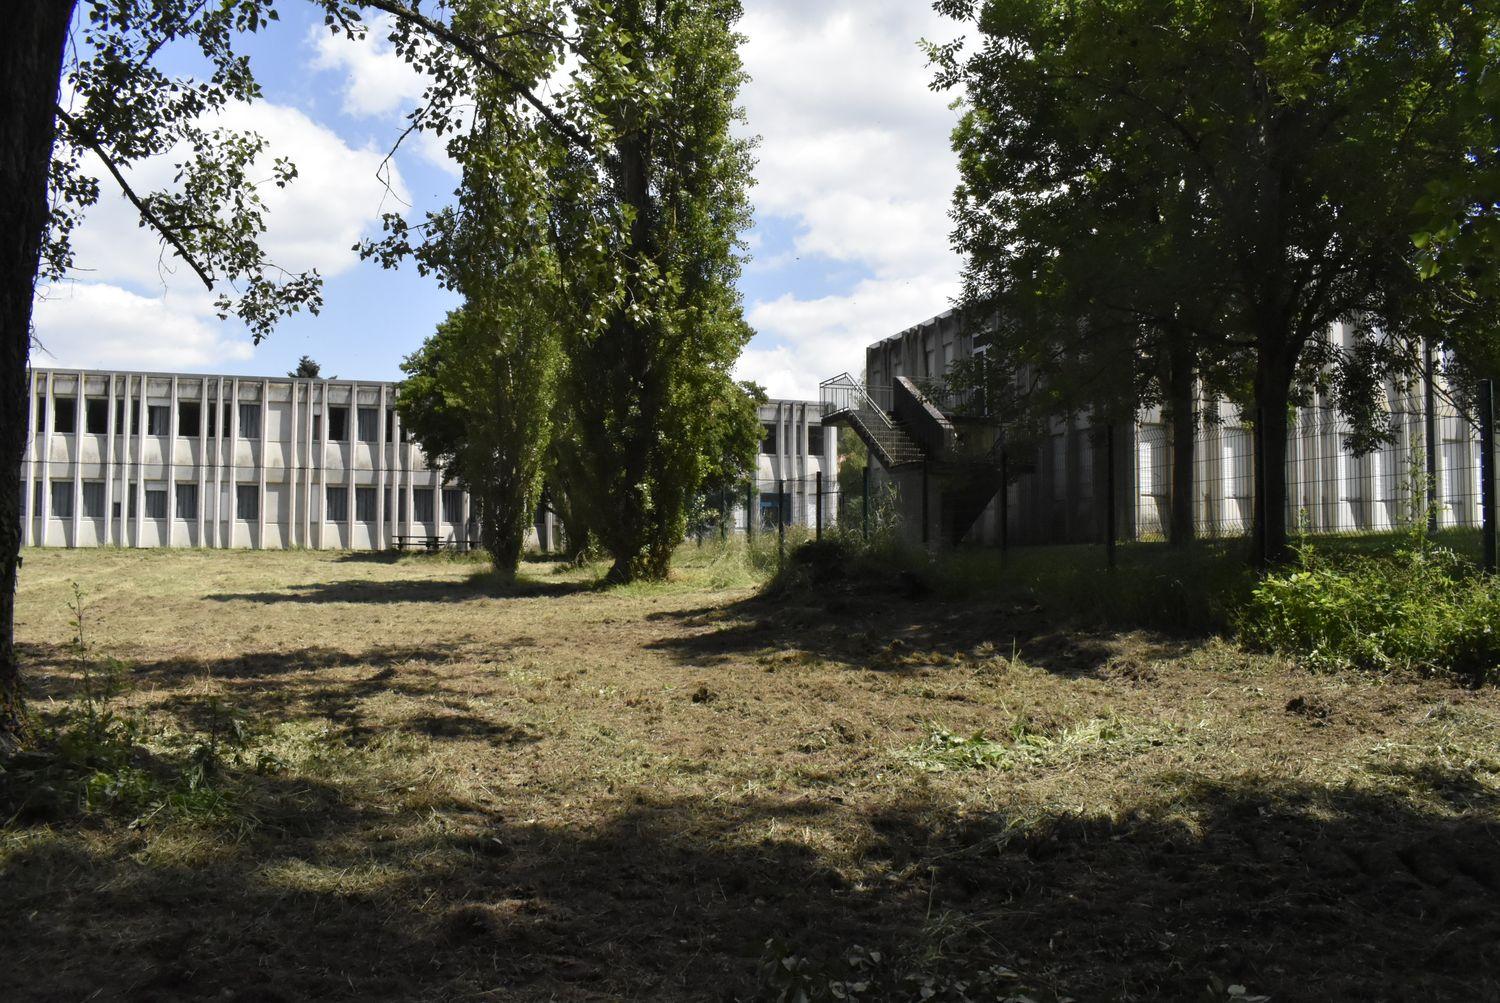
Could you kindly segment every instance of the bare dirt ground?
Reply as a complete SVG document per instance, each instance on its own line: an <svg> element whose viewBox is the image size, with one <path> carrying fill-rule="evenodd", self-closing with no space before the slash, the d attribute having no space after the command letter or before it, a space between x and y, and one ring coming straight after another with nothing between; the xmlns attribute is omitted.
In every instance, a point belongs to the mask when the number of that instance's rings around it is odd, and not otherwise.
<svg viewBox="0 0 1500 1003"><path fill-rule="evenodd" d="M128 689L111 705L140 732L139 770L172 778L212 746L213 773L169 798L132 802L98 780L84 809L68 791L46 805L12 782L0 843L0 999L759 999L797 990L867 999L934 998L1125 1000L1500 1000L1500 694L1438 680L1318 676L1224 642L1061 630L1062 612L1003 597L963 603L905 599L875 581L761 598L720 560L689 553L674 583L597 591L589 573L534 563L509 587L463 561L299 553L36 551L25 554L18 632L40 721L60 722L106 655L124 660ZM86 656L75 653L68 604L75 580L84 595Z"/></svg>

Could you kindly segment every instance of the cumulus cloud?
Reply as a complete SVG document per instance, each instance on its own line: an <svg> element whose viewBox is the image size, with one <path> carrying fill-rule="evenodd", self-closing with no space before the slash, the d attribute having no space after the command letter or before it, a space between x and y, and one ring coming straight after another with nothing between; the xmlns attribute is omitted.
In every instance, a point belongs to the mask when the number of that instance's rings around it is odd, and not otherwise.
<svg viewBox="0 0 1500 1003"><path fill-rule="evenodd" d="M742 53L752 80L743 93L750 129L762 137L754 196L760 222L790 228L792 252L762 263L762 273L807 257L846 263L864 277L845 291L805 298L788 294L750 302L748 316L760 335L741 361L740 374L764 382L774 395L814 397L819 380L847 369L859 373L865 345L946 309L957 290L958 260L949 246L948 206L958 176L948 137L955 122L950 95L933 93L920 39L944 40L957 34L957 26L911 0L833 0L817 4L769 0L751 8L740 27L749 39Z"/></svg>
<svg viewBox="0 0 1500 1003"><path fill-rule="evenodd" d="M39 343L33 354L33 363L46 366L76 366L82 368L131 368L149 371L218 371L233 363L251 359L251 339L220 324L213 315L208 296L194 294L145 296L108 283L78 282L51 287L35 303L34 321Z"/></svg>
<svg viewBox="0 0 1500 1003"><path fill-rule="evenodd" d="M75 280L39 291L35 319L37 337L52 355L37 358L46 364L174 369L221 366L247 357L250 342L232 325L226 325L213 314L212 299L189 268L162 248L154 232L141 228L135 210L118 194L97 163L84 159L85 168L101 175L101 199L75 237ZM267 142L267 164L251 175L270 178L269 157L288 156L297 164L298 177L283 190L267 185L263 192L268 230L261 243L274 263L292 272L316 268L325 277L341 275L359 263L353 244L377 227L380 213L409 196L396 165L387 165L390 191L377 175L384 155L374 150L352 148L333 132L294 108L264 102L228 108L220 121L226 128L258 132ZM132 186L143 192L170 185L176 157L169 155L136 166L129 174Z"/></svg>
<svg viewBox="0 0 1500 1003"><path fill-rule="evenodd" d="M368 20L366 34L362 39L352 40L316 25L309 31L314 51L312 68L343 73L342 104L345 113L360 117L387 116L405 111L419 100L425 87L425 79L396 52L389 38L392 27L391 15L381 14Z"/></svg>

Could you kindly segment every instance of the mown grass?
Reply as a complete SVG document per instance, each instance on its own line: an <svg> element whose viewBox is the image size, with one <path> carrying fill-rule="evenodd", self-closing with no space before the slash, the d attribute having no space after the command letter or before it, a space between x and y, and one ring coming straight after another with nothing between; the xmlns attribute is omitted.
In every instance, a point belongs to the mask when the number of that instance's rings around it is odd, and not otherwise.
<svg viewBox="0 0 1500 1003"><path fill-rule="evenodd" d="M864 570L831 577L814 561L762 593L776 553L705 544L684 548L669 583L603 588L600 568L532 561L509 583L469 560L304 553L27 552L18 625L40 745L1 776L0 888L9 912L0 932L3 998L454 999L762 999L797 993L858 999L1229 999L1231 985L1278 999L1489 999L1500 993L1500 875L1493 844L1500 813L1497 693L1403 672L1315 674L1217 638L1096 626L1056 604L1084 583L971 591ZM88 721L89 703L121 727L64 756L61 734ZM93 797L90 778L133 770L143 781L129 797ZM119 664L122 685L104 697L87 676ZM86 601L86 645L76 645L72 582Z"/></svg>

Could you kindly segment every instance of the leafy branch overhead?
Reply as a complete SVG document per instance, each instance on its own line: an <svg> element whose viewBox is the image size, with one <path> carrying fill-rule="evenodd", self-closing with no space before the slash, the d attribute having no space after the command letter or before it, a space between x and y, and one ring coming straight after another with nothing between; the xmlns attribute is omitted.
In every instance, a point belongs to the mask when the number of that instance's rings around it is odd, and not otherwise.
<svg viewBox="0 0 1500 1003"><path fill-rule="evenodd" d="M269 259L261 244L267 227L262 190L292 184L298 172L290 159L267 150L262 137L218 124L224 113L262 97L242 42L280 18L275 0L239 0L223 4L188 0L82 0L69 62L64 67L50 182L51 215L39 277L45 281L61 281L74 266L72 234L101 196L101 177L117 188L170 255L180 260L215 294L219 316L240 318L259 341L286 315L304 309L316 313L321 305L321 279L316 268L294 272ZM321 9L328 28L353 40L366 35L370 13L390 16L390 39L400 57L430 80L420 106L410 113L408 130L457 135L467 122L467 108L481 84L505 93L500 105L522 128L537 121L580 157L590 157L593 144L568 110L544 101L539 88L572 40L558 28L560 5L542 0L487 5L487 33L475 35L456 23L452 0L427 4L389 0L301 0ZM136 168L165 157L175 165L170 186L141 191ZM170 75L158 59L166 51L190 54L200 67L199 75Z"/></svg>

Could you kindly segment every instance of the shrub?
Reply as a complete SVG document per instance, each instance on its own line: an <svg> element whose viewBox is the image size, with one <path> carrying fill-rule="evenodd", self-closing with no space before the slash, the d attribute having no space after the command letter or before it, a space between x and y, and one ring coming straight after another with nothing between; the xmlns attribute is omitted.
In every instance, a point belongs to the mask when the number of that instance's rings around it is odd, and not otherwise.
<svg viewBox="0 0 1500 1003"><path fill-rule="evenodd" d="M1500 678L1500 593L1493 578L1479 573L1450 551L1413 543L1389 556L1347 556L1332 561L1305 544L1299 548L1296 565L1286 572L1267 576L1251 593L1237 620L1240 637L1244 643L1290 655L1318 669L1359 669L1381 671L1406 668L1429 672L1452 672L1478 682Z"/></svg>

